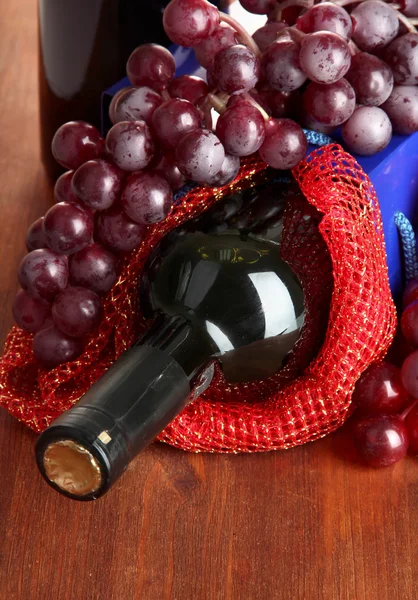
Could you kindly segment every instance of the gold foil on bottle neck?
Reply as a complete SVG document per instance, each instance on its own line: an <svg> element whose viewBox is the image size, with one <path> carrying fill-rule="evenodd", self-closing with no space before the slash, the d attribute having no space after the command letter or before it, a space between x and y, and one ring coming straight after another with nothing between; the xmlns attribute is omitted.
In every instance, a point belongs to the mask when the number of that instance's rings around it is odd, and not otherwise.
<svg viewBox="0 0 418 600"><path fill-rule="evenodd" d="M95 492L102 486L102 476L99 464L95 457L85 448L81 445L71 440L60 440L49 445L44 453L43 462L46 476L52 482L65 492L78 496L84 496Z"/></svg>

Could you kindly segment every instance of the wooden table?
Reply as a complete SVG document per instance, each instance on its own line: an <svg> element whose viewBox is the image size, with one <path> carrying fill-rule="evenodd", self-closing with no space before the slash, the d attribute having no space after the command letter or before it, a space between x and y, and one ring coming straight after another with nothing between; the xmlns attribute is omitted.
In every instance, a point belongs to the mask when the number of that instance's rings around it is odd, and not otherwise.
<svg viewBox="0 0 418 600"><path fill-rule="evenodd" d="M332 437L291 451L249 456L192 455L156 444L140 456L112 492L96 503L78 503L65 499L48 488L36 470L33 454L35 435L14 420L4 411L0 411L0 600L317 600L412 600L417 598L418 564L418 461L409 458L394 467L375 471L351 465L335 454ZM0 168L1 244L0 267L1 335L3 341L12 321L10 309L17 288L16 269L24 251L24 233L32 221L43 213L52 201L51 191L40 163L37 94L37 33L35 0L0 0Z"/></svg>

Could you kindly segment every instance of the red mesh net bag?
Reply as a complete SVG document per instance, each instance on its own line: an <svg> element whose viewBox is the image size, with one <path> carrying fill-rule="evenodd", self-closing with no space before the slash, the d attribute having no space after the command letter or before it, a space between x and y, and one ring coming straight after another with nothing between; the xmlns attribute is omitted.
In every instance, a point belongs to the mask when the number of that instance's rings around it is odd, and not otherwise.
<svg viewBox="0 0 418 600"><path fill-rule="evenodd" d="M286 209L282 242L282 254L302 281L306 296L306 322L303 333L286 367L278 374L264 381L232 385L225 380L219 366L209 389L182 412L157 439L186 450L222 452L252 452L287 448L322 437L342 424L349 413L352 390L359 376L371 363L383 358L393 338L396 325L396 313L390 292L380 211L372 184L355 160L336 144L314 152L292 172L307 201L296 202ZM46 372L35 363L31 348L32 336L15 327L9 332L0 366L0 404L19 420L38 432L42 431L60 414L72 406L149 324L142 316L137 301L137 285L149 253L170 230L199 215L227 193L240 191L267 179L266 166L259 159L249 158L243 166L237 181L219 191L197 188L186 194L162 225L151 227L145 241L126 258L120 279L105 299L103 322L88 341L84 352L78 360Z"/></svg>

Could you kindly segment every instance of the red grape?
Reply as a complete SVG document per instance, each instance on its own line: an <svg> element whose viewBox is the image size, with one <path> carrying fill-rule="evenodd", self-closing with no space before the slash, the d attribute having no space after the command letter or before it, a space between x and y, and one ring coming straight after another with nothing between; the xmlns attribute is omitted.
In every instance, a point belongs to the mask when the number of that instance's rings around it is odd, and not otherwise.
<svg viewBox="0 0 418 600"><path fill-rule="evenodd" d="M374 467L383 467L391 465L399 461L406 455L408 448L408 437L406 427L404 421L401 417L393 415L379 415L364 418L357 420L353 426L353 433L356 446L360 456L367 465Z"/></svg>
<svg viewBox="0 0 418 600"><path fill-rule="evenodd" d="M262 27L257 30L252 36L258 47L263 54L272 43L276 41L279 32L288 27L287 23L280 21L274 21L266 24Z"/></svg>
<svg viewBox="0 0 418 600"><path fill-rule="evenodd" d="M169 93L173 98L177 97L188 101L195 105L208 94L209 90L207 83L200 77L189 75L183 75L173 79L168 89Z"/></svg>
<svg viewBox="0 0 418 600"><path fill-rule="evenodd" d="M376 56L363 52L361 52L352 57L350 69L346 75L346 78L352 86L356 94L356 101L364 105L378 106L385 102L392 92L394 79L392 72L388 65Z"/></svg>
<svg viewBox="0 0 418 600"><path fill-rule="evenodd" d="M114 254L99 244L95 243L80 251L71 257L69 269L71 283L77 286L88 288L100 295L107 293L117 281L119 270L119 260Z"/></svg>
<svg viewBox="0 0 418 600"><path fill-rule="evenodd" d="M415 86L394 86L393 90L387 101L381 107L387 114L392 122L393 130L397 133L405 135L418 131L418 88Z"/></svg>
<svg viewBox="0 0 418 600"><path fill-rule="evenodd" d="M403 306L404 308L414 301L418 299L418 279L414 279L409 281L406 286L404 291L403 298Z"/></svg>
<svg viewBox="0 0 418 600"><path fill-rule="evenodd" d="M134 171L143 169L151 162L155 154L155 145L150 130L144 121L128 121L118 123L111 128L106 137L106 147L113 160L118 167L126 171Z"/></svg>
<svg viewBox="0 0 418 600"><path fill-rule="evenodd" d="M68 169L76 169L87 161L100 157L103 152L104 144L102 137L97 129L88 123L81 121L71 121L61 126L56 132L52 141L52 152L55 159L63 166Z"/></svg>
<svg viewBox="0 0 418 600"><path fill-rule="evenodd" d="M350 16L345 9L330 2L323 2L310 8L297 18L297 28L306 33L311 33L319 31L329 31L338 34L347 41L351 39L352 27Z"/></svg>
<svg viewBox="0 0 418 600"><path fill-rule="evenodd" d="M71 170L64 173L58 178L55 184L54 189L54 195L56 202L68 202L76 204L80 203L78 199L75 195L72 189L71 185L73 176L75 171Z"/></svg>
<svg viewBox="0 0 418 600"><path fill-rule="evenodd" d="M392 125L386 113L378 107L374 106L359 106L355 110L350 118L343 124L341 129L343 140L350 151L363 156L373 155L380 151L388 145L392 136Z"/></svg>
<svg viewBox="0 0 418 600"><path fill-rule="evenodd" d="M144 121L149 125L153 113L163 102L162 98L159 94L149 87L141 87L128 89L119 99L115 107L113 123L124 121Z"/></svg>
<svg viewBox="0 0 418 600"><path fill-rule="evenodd" d="M87 335L99 325L102 313L102 306L99 296L91 290L83 287L75 287L69 286L56 298L52 307L52 318L55 325L61 332L71 337L79 338Z"/></svg>
<svg viewBox="0 0 418 600"><path fill-rule="evenodd" d="M171 0L164 12L163 17L163 23L165 31L172 42L181 46L189 47L198 45L206 39L214 30L219 23L219 13L217 8L204 0Z"/></svg>
<svg viewBox="0 0 418 600"><path fill-rule="evenodd" d="M418 299L408 304L409 305L403 311L400 323L402 333L406 341L414 347L418 347Z"/></svg>
<svg viewBox="0 0 418 600"><path fill-rule="evenodd" d="M161 105L154 113L152 119L152 124L153 130L160 141L167 149L175 149L182 138L188 133L201 127L201 119L199 111L191 102L178 98L174 98Z"/></svg>
<svg viewBox="0 0 418 600"><path fill-rule="evenodd" d="M110 103L108 112L109 118L112 124L116 124L116 113L115 113L117 106L118 103L121 99L123 97L133 89L129 86L130 87L126 87L122 88L115 93L112 98Z"/></svg>
<svg viewBox="0 0 418 600"><path fill-rule="evenodd" d="M299 92L281 92L267 89L264 87L259 90L259 94L261 98L268 106L269 111L274 118L290 117L297 112L296 108L299 102Z"/></svg>
<svg viewBox="0 0 418 600"><path fill-rule="evenodd" d="M224 23L220 23L219 27L216 27L212 34L199 44L194 47L195 54L198 61L204 68L208 69L211 65L216 55L223 49L238 44L237 32L228 25Z"/></svg>
<svg viewBox="0 0 418 600"><path fill-rule="evenodd" d="M406 358L402 366L401 371L402 382L404 387L409 394L414 398L418 398L418 351L414 351Z"/></svg>
<svg viewBox="0 0 418 600"><path fill-rule="evenodd" d="M124 209L128 216L135 222L146 225L156 223L162 221L169 213L171 209L173 200L173 194L169 183L160 174L149 172L133 173L128 179L122 193L121 202Z"/></svg>
<svg viewBox="0 0 418 600"><path fill-rule="evenodd" d="M12 309L13 316L18 326L31 333L35 333L41 329L50 313L51 308L49 304L31 297L26 291L20 290L17 294L14 301Z"/></svg>
<svg viewBox="0 0 418 600"><path fill-rule="evenodd" d="M305 36L302 41L299 58L301 67L307 75L309 79L318 83L329 84L333 83L341 79L346 74L350 67L351 61L351 54L348 44L338 34L330 32L319 31Z"/></svg>
<svg viewBox="0 0 418 600"><path fill-rule="evenodd" d="M351 17L353 25L352 39L361 50L372 52L384 47L388 44L398 35L399 27L399 22L396 11L390 6L379 0L369 0L357 5L351 13Z"/></svg>
<svg viewBox="0 0 418 600"><path fill-rule="evenodd" d="M276 169L285 170L290 169L297 165L305 156L308 146L307 140L300 126L295 122L289 119L271 119L267 122L266 131L266 138L259 151L260 157L270 166Z"/></svg>
<svg viewBox="0 0 418 600"><path fill-rule="evenodd" d="M385 55L385 59L392 70L395 82L402 85L418 85L418 33L408 33L397 38L386 48Z"/></svg>
<svg viewBox="0 0 418 600"><path fill-rule="evenodd" d="M418 455L418 405L415 405L412 409L408 414L405 420L409 441L409 449L410 453L414 455Z"/></svg>
<svg viewBox="0 0 418 600"><path fill-rule="evenodd" d="M133 86L139 87L144 86L148 86L158 92L166 89L174 75L176 68L175 61L171 53L165 47L155 44L144 44L136 48L131 54L128 60L126 69L128 77Z"/></svg>
<svg viewBox="0 0 418 600"><path fill-rule="evenodd" d="M89 244L92 239L94 227L93 215L89 210L67 202L63 202L53 205L47 212L45 216L43 225L45 238L48 247L59 253L72 254L77 252Z"/></svg>
<svg viewBox="0 0 418 600"><path fill-rule="evenodd" d="M119 199L122 188L124 176L123 172L111 163L107 161L98 159L100 160L93 160L83 164L75 173L72 182L73 191L80 200L89 208L97 210L104 210L110 207L113 203Z"/></svg>
<svg viewBox="0 0 418 600"><path fill-rule="evenodd" d="M371 365L363 374L357 383L353 393L352 399L359 412L363 415L388 414L396 414L408 403L408 394L402 385L401 374L400 370L394 366L386 362L382 362Z"/></svg>
<svg viewBox="0 0 418 600"><path fill-rule="evenodd" d="M216 129L216 133L223 144L227 153L237 156L247 156L252 154L259 149L265 138L265 122L263 117L258 109L248 102L241 101L226 110L218 119Z"/></svg>
<svg viewBox="0 0 418 600"><path fill-rule="evenodd" d="M173 159L165 154L155 168L154 171L165 178L168 182L174 192L178 191L185 184L187 180L185 176L183 175L175 164Z"/></svg>
<svg viewBox="0 0 418 600"><path fill-rule="evenodd" d="M401 7L401 11L405 16L414 18L418 17L418 0L401 0L399 3Z"/></svg>
<svg viewBox="0 0 418 600"><path fill-rule="evenodd" d="M304 102L308 113L320 123L331 126L337 126L345 122L351 116L354 111L356 102L355 93L351 85L345 79L342 79L332 84L327 85L311 82L307 87L304 94Z"/></svg>
<svg viewBox="0 0 418 600"><path fill-rule="evenodd" d="M45 239L43 227L44 217L41 217L35 221L29 228L26 235L26 246L28 251L30 252L37 249L44 248L47 246Z"/></svg>
<svg viewBox="0 0 418 600"><path fill-rule="evenodd" d="M84 344L81 339L72 338L62 333L59 329L52 325L50 327L42 329L34 336L33 343L33 350L36 360L43 366L48 369L55 368L61 364L75 360L82 352Z"/></svg>
<svg viewBox="0 0 418 600"><path fill-rule="evenodd" d="M50 301L67 286L68 278L68 258L48 249L39 249L31 252L24 257L19 267L18 278L22 288L30 294L34 299Z"/></svg>
<svg viewBox="0 0 418 600"><path fill-rule="evenodd" d="M234 181L238 174L240 167L240 161L239 157L230 154L226 154L220 170L218 172L214 177L207 181L207 185L214 187L220 187L228 184Z"/></svg>
<svg viewBox="0 0 418 600"><path fill-rule="evenodd" d="M262 14L267 14L274 8L276 0L239 0L241 5L249 12L255 14L264 15Z"/></svg>
<svg viewBox="0 0 418 600"><path fill-rule="evenodd" d="M222 50L215 56L211 70L212 75L219 89L229 94L235 94L249 91L255 87L258 81L260 74L260 62L252 50L241 44L237 44Z"/></svg>
<svg viewBox="0 0 418 600"><path fill-rule="evenodd" d="M225 158L225 153L224 148L218 137L208 130L200 129L188 133L181 141L176 150L176 161L179 168L187 177L199 183L205 183L211 180L220 170Z"/></svg>
<svg viewBox="0 0 418 600"><path fill-rule="evenodd" d="M115 251L120 252L127 252L136 248L142 241L146 231L146 227L134 222L126 215L124 211L116 207L112 207L104 212L99 214L97 222L97 230L100 241L106 246Z"/></svg>
<svg viewBox="0 0 418 600"><path fill-rule="evenodd" d="M301 87L306 80L307 76L301 67L299 59L300 49L300 44L290 39L280 38L270 46L263 55L261 62L261 73L272 90L288 92L295 90Z"/></svg>

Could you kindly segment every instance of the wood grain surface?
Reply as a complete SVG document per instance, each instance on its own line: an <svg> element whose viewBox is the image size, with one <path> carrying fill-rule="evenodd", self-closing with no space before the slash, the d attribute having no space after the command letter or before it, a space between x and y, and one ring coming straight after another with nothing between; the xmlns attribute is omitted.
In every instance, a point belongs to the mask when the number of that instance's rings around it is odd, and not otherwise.
<svg viewBox="0 0 418 600"><path fill-rule="evenodd" d="M0 411L0 600L413 600L418 597L418 461L410 458L392 468L374 471L347 463L336 453L333 437L291 451L249 456L190 455L163 445L153 445L138 458L112 492L96 503L78 503L65 499L48 488L36 470L33 453L35 435L14 420L4 411ZM24 251L24 235L28 225L51 204L51 191L40 162L37 96L37 28L36 0L0 0L0 242L0 325L2 342L12 322L10 311L16 288L16 269Z"/></svg>

